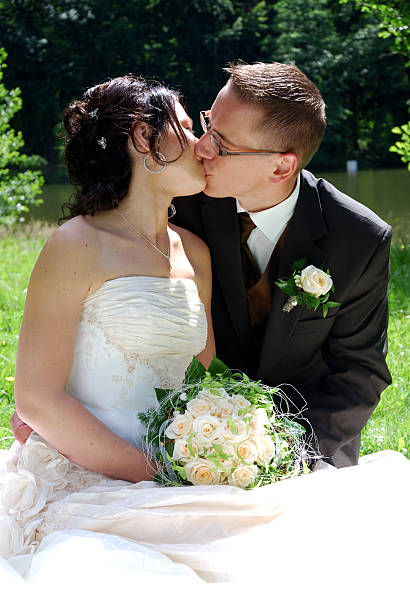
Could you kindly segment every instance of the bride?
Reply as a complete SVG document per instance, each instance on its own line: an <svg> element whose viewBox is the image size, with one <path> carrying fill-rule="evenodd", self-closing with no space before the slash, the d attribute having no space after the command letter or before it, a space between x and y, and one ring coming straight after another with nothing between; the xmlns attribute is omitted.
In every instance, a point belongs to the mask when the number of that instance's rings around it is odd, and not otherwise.
<svg viewBox="0 0 410 612"><path fill-rule="evenodd" d="M29 595L54 602L51 587L74 591L64 597L67 605L83 586L93 587L93 606L134 596L142 603L140 591L146 593L152 610L192 603L188 593L195 589L196 609L203 601L225 602L238 608L265 601L285 602L288 608L321 609L328 589L335 601L323 609L338 609L363 593L373 607L403 592L404 577L397 559L404 541L408 516L405 482L409 474L408 462L396 452L381 453L352 468L319 472L247 492L228 486L162 488L151 481L153 466L140 449L143 432L137 412L156 405L154 387L178 388L194 354L207 367L215 351L210 312L211 276L209 252L203 242L191 233L167 222L172 197L199 192L205 183L202 165L194 150L192 123L175 91L127 75L93 87L65 110L64 119L67 135L66 158L70 178L76 189L66 222L48 239L31 276L18 348L15 395L18 415L34 431L23 446L17 443L0 455L0 582L30 590ZM377 582L375 597L365 585L369 577ZM159 584L165 587L163 596L154 588ZM360 572L355 560L360 554Z"/></svg>

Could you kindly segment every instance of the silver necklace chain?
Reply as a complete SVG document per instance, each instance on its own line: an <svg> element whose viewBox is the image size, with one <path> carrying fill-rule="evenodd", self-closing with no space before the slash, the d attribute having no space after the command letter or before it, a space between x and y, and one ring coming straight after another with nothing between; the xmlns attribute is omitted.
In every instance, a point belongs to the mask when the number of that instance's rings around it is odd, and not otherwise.
<svg viewBox="0 0 410 612"><path fill-rule="evenodd" d="M169 236L168 239L168 253L164 253L161 249L146 236L139 231L128 219L126 216L117 209L115 209L117 213L121 216L136 233L148 243L166 259L167 259L169 266L171 272L172 270L172 266L170 258L170 249Z"/></svg>

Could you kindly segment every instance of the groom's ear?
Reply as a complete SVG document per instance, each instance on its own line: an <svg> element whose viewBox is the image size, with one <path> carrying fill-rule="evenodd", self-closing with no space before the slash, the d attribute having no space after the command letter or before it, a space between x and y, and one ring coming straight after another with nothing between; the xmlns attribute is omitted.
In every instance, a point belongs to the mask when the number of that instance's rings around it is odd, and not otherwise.
<svg viewBox="0 0 410 612"><path fill-rule="evenodd" d="M298 165L298 156L294 153L287 153L285 154L281 154L279 159L276 161L271 173L269 177L268 176L270 182L275 184L280 183L288 179L296 172Z"/></svg>
<svg viewBox="0 0 410 612"><path fill-rule="evenodd" d="M141 153L149 153L150 149L149 143L149 139L151 131L151 127L145 122L141 121L136 124L133 128L132 133L132 140L135 148Z"/></svg>

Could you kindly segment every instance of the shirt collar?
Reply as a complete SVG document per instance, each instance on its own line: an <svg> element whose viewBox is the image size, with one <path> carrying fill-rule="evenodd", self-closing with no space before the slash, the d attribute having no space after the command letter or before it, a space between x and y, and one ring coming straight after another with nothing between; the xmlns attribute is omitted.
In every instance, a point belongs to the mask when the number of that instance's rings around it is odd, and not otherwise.
<svg viewBox="0 0 410 612"><path fill-rule="evenodd" d="M252 212L246 211L239 203L236 199L237 212L249 212L250 217L255 224L263 233L266 237L272 241L277 237L278 229L281 228L283 229L292 216L298 199L300 188L300 174L298 174L296 185L290 196L280 203L262 211L256 212Z"/></svg>

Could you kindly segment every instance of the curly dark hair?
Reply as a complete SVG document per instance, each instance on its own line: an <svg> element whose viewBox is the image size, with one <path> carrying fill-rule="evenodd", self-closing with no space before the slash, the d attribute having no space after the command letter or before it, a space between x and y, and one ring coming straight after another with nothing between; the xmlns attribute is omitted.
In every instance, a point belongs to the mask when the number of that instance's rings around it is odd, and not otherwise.
<svg viewBox="0 0 410 612"><path fill-rule="evenodd" d="M150 154L157 163L163 163L159 156L160 140L166 128L171 126L177 137L181 147L181 154L174 160L167 160L168 164L181 156L187 143L186 136L178 120L175 108L176 102L183 103L181 95L159 83L130 75L114 78L86 90L82 100L72 102L63 112L64 124L66 135L65 159L70 180L75 189L69 201L62 205L63 215L66 208L69 212L59 220L63 221L79 215L94 214L98 211L116 208L128 191L131 174L130 158L126 149L130 135L135 149L140 152L134 141L134 126L142 120L150 126L149 145Z"/></svg>

